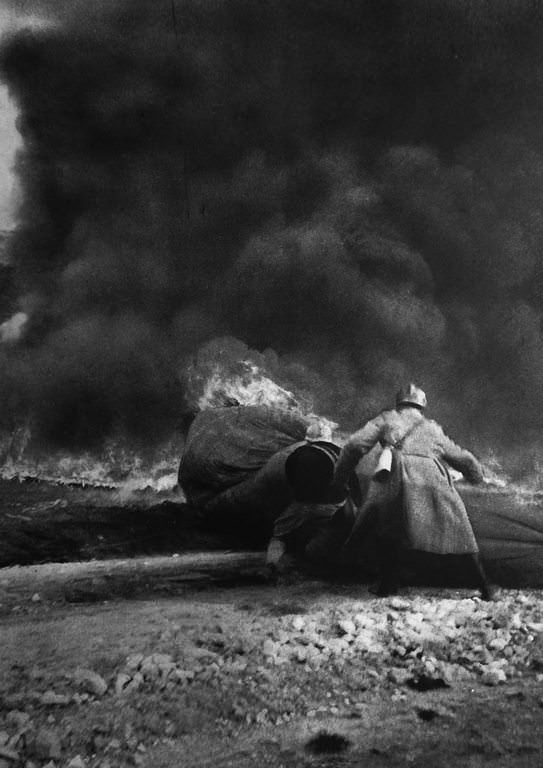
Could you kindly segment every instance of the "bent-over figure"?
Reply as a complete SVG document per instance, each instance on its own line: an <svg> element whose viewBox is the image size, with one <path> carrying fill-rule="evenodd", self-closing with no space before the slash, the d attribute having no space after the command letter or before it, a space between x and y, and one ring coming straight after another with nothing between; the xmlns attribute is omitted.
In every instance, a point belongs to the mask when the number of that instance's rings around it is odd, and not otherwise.
<svg viewBox="0 0 543 768"><path fill-rule="evenodd" d="M380 578L377 595L395 594L399 584L398 574L399 552L402 547L441 555L450 554L470 556L476 581L484 599L492 599L492 589L483 570L478 547L464 504L451 479L448 466L460 471L471 482L478 483L483 481L482 467L473 454L455 444L444 432L438 423L425 417L426 394L411 383L397 394L396 408L381 413L352 435L342 450L336 468L335 479L337 483L345 482L362 457L378 443L391 451L390 471L381 471L372 484L377 490L370 502L362 508L346 545L346 551L352 551L363 534L370 505L376 516Z"/></svg>

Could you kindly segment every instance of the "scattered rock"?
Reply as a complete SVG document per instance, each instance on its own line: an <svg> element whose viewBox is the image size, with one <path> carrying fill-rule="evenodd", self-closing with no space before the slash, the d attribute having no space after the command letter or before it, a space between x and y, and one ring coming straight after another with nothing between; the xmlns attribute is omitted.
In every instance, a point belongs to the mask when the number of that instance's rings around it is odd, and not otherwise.
<svg viewBox="0 0 543 768"><path fill-rule="evenodd" d="M342 634L347 635L354 635L356 632L356 626L354 622L349 619L345 619L338 622L338 627Z"/></svg>
<svg viewBox="0 0 543 768"><path fill-rule="evenodd" d="M265 656L274 657L277 651L277 644L271 639L267 638L263 644L263 652Z"/></svg>
<svg viewBox="0 0 543 768"><path fill-rule="evenodd" d="M412 677L412 671L409 669L396 667L388 670L388 679L392 682L398 685L402 685L408 682Z"/></svg>
<svg viewBox="0 0 543 768"><path fill-rule="evenodd" d="M144 654L134 654L127 657L125 668L129 671L134 671L138 670L140 666L144 659Z"/></svg>
<svg viewBox="0 0 543 768"><path fill-rule="evenodd" d="M143 660L140 666L140 672L144 679L155 679L159 677L161 673L160 664L155 660L155 656L151 655Z"/></svg>
<svg viewBox="0 0 543 768"><path fill-rule="evenodd" d="M87 692L99 697L103 696L106 693L108 686L105 680L98 674L90 669L78 668L73 675L74 682L81 687Z"/></svg>
<svg viewBox="0 0 543 768"><path fill-rule="evenodd" d="M123 693L130 694L136 691L140 688L144 681L143 675L137 671L134 675L129 683L128 683L123 690Z"/></svg>
<svg viewBox="0 0 543 768"><path fill-rule="evenodd" d="M23 738L27 732L28 726L23 729L19 731L9 738L7 745L8 748L12 750L17 750Z"/></svg>
<svg viewBox="0 0 543 768"><path fill-rule="evenodd" d="M394 610L401 611L405 611L410 610L412 606L410 601L406 599L398 597L393 597L389 603L390 607Z"/></svg>
<svg viewBox="0 0 543 768"><path fill-rule="evenodd" d="M125 690L128 685L132 679L129 674L121 673L117 675L115 683L115 693L120 696Z"/></svg>
<svg viewBox="0 0 543 768"><path fill-rule="evenodd" d="M489 649L496 651L503 651L508 643L507 639L503 638L496 638L492 640L488 643Z"/></svg>
<svg viewBox="0 0 543 768"><path fill-rule="evenodd" d="M482 675L481 680L484 684L490 686L494 686L507 681L506 673L501 669L495 668L491 668L484 671Z"/></svg>
<svg viewBox="0 0 543 768"><path fill-rule="evenodd" d="M24 729L29 723L31 718L28 713L17 710L10 710L6 715L5 720L7 725L14 727L19 730Z"/></svg>
<svg viewBox="0 0 543 768"><path fill-rule="evenodd" d="M87 764L80 755L76 755L75 757L70 760L66 767L67 768L87 768Z"/></svg>
<svg viewBox="0 0 543 768"><path fill-rule="evenodd" d="M107 750L112 751L116 751L120 749L121 747L121 743L118 739L114 738L108 744L106 748Z"/></svg>
<svg viewBox="0 0 543 768"><path fill-rule="evenodd" d="M195 663L201 662L206 663L210 663L217 660L221 658L219 654L206 648L194 647L185 651L187 657Z"/></svg>
<svg viewBox="0 0 543 768"><path fill-rule="evenodd" d="M41 699L41 704L48 706L66 706L70 703L71 699L67 695L58 694L51 690L48 690L42 694Z"/></svg>
<svg viewBox="0 0 543 768"><path fill-rule="evenodd" d="M19 761L20 757L18 752L14 750L4 746L0 748L0 759L7 761Z"/></svg>
<svg viewBox="0 0 543 768"><path fill-rule="evenodd" d="M61 755L61 743L57 732L51 729L43 728L39 728L33 741L31 753L42 760L51 759L60 759Z"/></svg>
<svg viewBox="0 0 543 768"><path fill-rule="evenodd" d="M39 593L34 593L31 598L31 600L33 603L37 603L41 602L41 597Z"/></svg>

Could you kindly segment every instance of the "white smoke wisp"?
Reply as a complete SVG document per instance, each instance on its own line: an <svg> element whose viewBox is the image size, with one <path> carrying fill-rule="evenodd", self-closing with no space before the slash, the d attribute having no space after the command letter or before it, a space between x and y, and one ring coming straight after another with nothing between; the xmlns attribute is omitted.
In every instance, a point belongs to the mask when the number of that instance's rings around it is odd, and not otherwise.
<svg viewBox="0 0 543 768"><path fill-rule="evenodd" d="M23 336L28 323L29 317L25 312L20 311L15 313L12 317L0 324L0 343L9 344L14 344L21 340Z"/></svg>

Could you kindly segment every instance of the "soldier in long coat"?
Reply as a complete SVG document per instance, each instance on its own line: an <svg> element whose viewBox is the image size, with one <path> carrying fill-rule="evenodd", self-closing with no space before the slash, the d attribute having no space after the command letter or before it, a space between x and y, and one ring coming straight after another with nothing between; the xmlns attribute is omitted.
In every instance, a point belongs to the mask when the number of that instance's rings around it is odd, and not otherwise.
<svg viewBox="0 0 543 768"><path fill-rule="evenodd" d="M371 498L362 508L346 546L346 552L353 550L363 534L370 509L375 512L381 577L377 592L382 595L394 593L398 587L398 564L400 548L408 548L441 555L450 554L470 556L474 576L484 599L492 599L492 590L482 567L477 543L463 502L453 484L448 467L461 471L468 480L475 483L483 482L483 473L480 463L470 452L458 446L446 435L439 424L425 417L426 395L420 388L410 384L397 394L395 409L382 412L352 435L342 450L336 468L335 479L338 484L344 482L361 458L378 443L391 452L391 469L382 471L372 484Z"/></svg>

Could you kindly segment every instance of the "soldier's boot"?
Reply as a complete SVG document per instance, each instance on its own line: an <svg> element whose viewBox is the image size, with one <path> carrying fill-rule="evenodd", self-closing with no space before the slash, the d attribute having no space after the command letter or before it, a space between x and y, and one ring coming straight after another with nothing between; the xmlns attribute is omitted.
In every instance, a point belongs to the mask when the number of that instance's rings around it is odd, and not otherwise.
<svg viewBox="0 0 543 768"><path fill-rule="evenodd" d="M400 586L399 577L399 548L396 542L391 539L379 539L377 543L379 559L379 566L380 576L379 581L375 588L369 590L378 596L383 597L397 594Z"/></svg>
<svg viewBox="0 0 543 768"><path fill-rule="evenodd" d="M496 597L497 589L489 580L483 565L481 557L479 553L477 553L472 556L472 561L475 571L478 586L480 590L482 600L487 601L493 601Z"/></svg>

